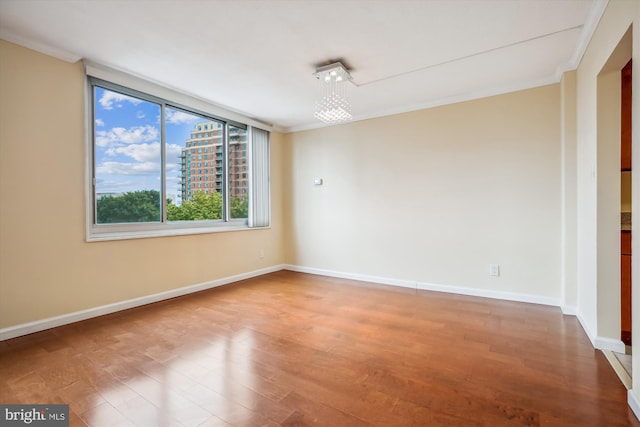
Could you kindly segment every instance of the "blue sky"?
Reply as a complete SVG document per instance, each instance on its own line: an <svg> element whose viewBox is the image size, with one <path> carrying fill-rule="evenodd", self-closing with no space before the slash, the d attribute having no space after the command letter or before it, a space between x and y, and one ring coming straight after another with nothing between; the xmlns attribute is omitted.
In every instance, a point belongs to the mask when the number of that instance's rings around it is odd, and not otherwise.
<svg viewBox="0 0 640 427"><path fill-rule="evenodd" d="M120 193L139 190L161 190L160 118L160 105L101 88L95 87L95 168L97 193ZM206 121L206 119L178 110L166 108L166 144L167 196L171 197L178 194L177 190L180 176L179 157L181 150L195 123Z"/></svg>

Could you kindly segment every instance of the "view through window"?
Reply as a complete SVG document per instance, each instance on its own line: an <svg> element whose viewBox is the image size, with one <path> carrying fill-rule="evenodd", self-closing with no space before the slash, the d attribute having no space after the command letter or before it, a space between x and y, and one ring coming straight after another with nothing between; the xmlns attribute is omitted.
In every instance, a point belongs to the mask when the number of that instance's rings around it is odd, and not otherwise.
<svg viewBox="0 0 640 427"><path fill-rule="evenodd" d="M164 100L148 97L110 85L93 83L94 134L94 178L95 224L151 223L248 219L249 175L247 128L166 104Z"/></svg>

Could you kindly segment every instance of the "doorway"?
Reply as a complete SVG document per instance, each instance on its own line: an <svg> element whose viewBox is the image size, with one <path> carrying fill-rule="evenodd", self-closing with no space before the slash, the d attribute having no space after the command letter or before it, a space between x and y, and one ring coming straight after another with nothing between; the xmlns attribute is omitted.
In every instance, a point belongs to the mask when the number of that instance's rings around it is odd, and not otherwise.
<svg viewBox="0 0 640 427"><path fill-rule="evenodd" d="M621 175L621 220L620 303L620 339L625 345L625 353L615 353L616 358L625 372L619 374L627 374L630 381L632 377L632 250L631 246L632 238L631 226L632 222L632 134L632 59L620 70L620 113Z"/></svg>
<svg viewBox="0 0 640 427"><path fill-rule="evenodd" d="M630 389L632 385L631 357L631 300L632 274L631 229L632 219L631 180L632 174L631 101L631 85L632 30L630 26L599 72L597 79L597 115L596 121L597 143L597 180L598 184L597 199L597 275L598 333L608 345L608 349L603 350L621 380Z"/></svg>
<svg viewBox="0 0 640 427"><path fill-rule="evenodd" d="M621 339L628 348L632 345L631 338L632 307L631 296L631 264L632 256L631 247L632 235L631 231L632 215L631 183L632 177L632 134L631 130L632 112L632 59L622 68L620 77L621 83L621 158L621 302Z"/></svg>

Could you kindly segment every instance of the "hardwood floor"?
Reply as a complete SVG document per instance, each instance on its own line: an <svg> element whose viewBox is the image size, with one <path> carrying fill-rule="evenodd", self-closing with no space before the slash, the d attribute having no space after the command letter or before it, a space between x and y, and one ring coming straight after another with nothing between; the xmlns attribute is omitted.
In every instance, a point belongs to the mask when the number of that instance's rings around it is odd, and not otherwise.
<svg viewBox="0 0 640 427"><path fill-rule="evenodd" d="M559 308L389 287L283 271L231 285L6 341L0 343L0 403L69 403L72 426L386 426L640 426L627 404L626 390L600 351L594 350L575 317L562 315Z"/></svg>

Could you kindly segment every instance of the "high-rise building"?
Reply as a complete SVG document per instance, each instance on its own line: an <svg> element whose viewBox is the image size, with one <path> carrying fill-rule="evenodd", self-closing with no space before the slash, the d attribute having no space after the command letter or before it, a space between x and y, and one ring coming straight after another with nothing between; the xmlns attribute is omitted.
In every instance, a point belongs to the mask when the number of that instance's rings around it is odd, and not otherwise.
<svg viewBox="0 0 640 427"><path fill-rule="evenodd" d="M225 168L223 152L223 125L217 121L198 122L194 127L181 152L181 182L178 190L183 201L190 200L196 191L201 191L208 195L214 191L222 193L225 185ZM230 125L228 139L228 175L226 179L231 197L246 197L248 192L247 143L247 130Z"/></svg>

